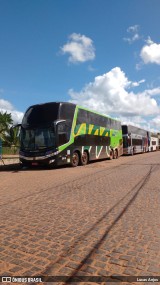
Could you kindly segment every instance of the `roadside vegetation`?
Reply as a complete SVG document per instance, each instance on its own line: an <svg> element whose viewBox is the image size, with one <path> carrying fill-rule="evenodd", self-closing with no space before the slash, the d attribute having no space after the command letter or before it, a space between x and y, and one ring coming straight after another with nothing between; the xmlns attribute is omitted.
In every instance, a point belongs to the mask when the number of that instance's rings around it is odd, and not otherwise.
<svg viewBox="0 0 160 285"><path fill-rule="evenodd" d="M11 131L13 132L10 132L10 129L13 125L13 120L11 114L4 112L6 113L0 112L0 140L2 145L2 149L0 150L2 153L2 155L7 154L14 154L18 153L19 145L19 138L18 129L16 128Z"/></svg>

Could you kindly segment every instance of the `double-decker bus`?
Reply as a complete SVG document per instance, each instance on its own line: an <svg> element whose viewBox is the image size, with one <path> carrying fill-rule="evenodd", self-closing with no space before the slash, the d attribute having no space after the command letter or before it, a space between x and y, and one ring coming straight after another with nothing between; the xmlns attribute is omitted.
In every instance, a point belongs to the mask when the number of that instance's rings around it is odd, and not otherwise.
<svg viewBox="0 0 160 285"><path fill-rule="evenodd" d="M123 144L123 154L130 154L132 155L138 153L147 152L149 149L149 132L146 131L146 130L130 125L122 125Z"/></svg>
<svg viewBox="0 0 160 285"><path fill-rule="evenodd" d="M85 165L92 160L108 158L117 158L123 154L122 131L121 126L121 122L119 121L79 106L75 104L62 102L50 102L52 103L37 104L29 107L25 113L20 128L20 160L22 164L27 166L42 165L60 165L69 164L73 166Z"/></svg>

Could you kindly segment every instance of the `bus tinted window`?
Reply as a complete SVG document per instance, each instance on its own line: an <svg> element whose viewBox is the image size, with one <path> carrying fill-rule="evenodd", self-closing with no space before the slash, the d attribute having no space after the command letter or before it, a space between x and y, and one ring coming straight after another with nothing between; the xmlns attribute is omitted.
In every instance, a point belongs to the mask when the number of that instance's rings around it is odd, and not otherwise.
<svg viewBox="0 0 160 285"><path fill-rule="evenodd" d="M60 110L60 119L64 119L72 122L73 118L76 105L68 103L61 103Z"/></svg>
<svg viewBox="0 0 160 285"><path fill-rule="evenodd" d="M75 137L75 145L78 146L82 146L80 145L87 146L109 146L110 144L110 137L106 137L100 136L102 137L91 135L83 135Z"/></svg>
<svg viewBox="0 0 160 285"><path fill-rule="evenodd" d="M78 112L77 124L81 124L85 122L85 123L90 124L91 124L107 128L112 129L118 130L121 129L121 124L120 122L115 120L108 117L102 116L98 114L91 112L88 111L83 109L79 109Z"/></svg>
<svg viewBox="0 0 160 285"><path fill-rule="evenodd" d="M132 144L136 146L142 145L142 139L132 139Z"/></svg>
<svg viewBox="0 0 160 285"><path fill-rule="evenodd" d="M128 126L126 125L122 125L122 133L124 134L128 134Z"/></svg>
<svg viewBox="0 0 160 285"><path fill-rule="evenodd" d="M144 130L134 126L128 125L128 132L131 133L143 136L147 136L147 131Z"/></svg>

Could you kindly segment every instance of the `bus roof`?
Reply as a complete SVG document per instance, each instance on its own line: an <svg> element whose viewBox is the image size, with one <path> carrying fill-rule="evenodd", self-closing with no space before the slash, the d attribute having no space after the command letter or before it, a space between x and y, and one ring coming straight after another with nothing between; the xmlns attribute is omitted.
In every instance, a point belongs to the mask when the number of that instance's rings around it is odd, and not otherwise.
<svg viewBox="0 0 160 285"><path fill-rule="evenodd" d="M80 105L70 102L54 101L56 102L48 102L36 104L32 105L27 108L27 110L31 108L41 106L55 104L60 105L64 104L73 105L79 108L80 109L87 110L85 111L91 112L98 115L109 118L112 120L114 120L119 122L121 121L117 119L109 116L110 115L103 114L94 110L92 110L86 107L84 107Z"/></svg>

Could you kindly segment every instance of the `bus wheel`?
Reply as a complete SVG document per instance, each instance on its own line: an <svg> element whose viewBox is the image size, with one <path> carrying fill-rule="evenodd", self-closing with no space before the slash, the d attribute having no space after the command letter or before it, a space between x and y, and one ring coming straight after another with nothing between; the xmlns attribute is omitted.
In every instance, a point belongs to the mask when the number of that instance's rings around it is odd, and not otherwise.
<svg viewBox="0 0 160 285"><path fill-rule="evenodd" d="M85 151L84 151L81 157L81 164L83 165L87 165L89 160L88 153Z"/></svg>
<svg viewBox="0 0 160 285"><path fill-rule="evenodd" d="M134 149L132 148L131 152L131 156L135 155L134 154Z"/></svg>
<svg viewBox="0 0 160 285"><path fill-rule="evenodd" d="M118 154L117 150L114 150L114 159L117 159L118 158Z"/></svg>
<svg viewBox="0 0 160 285"><path fill-rule="evenodd" d="M71 162L71 166L76 167L78 166L79 162L79 156L77 152L74 152L72 156Z"/></svg>
<svg viewBox="0 0 160 285"><path fill-rule="evenodd" d="M114 155L113 150L110 150L110 154L109 158L111 161L114 157Z"/></svg>

